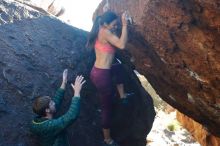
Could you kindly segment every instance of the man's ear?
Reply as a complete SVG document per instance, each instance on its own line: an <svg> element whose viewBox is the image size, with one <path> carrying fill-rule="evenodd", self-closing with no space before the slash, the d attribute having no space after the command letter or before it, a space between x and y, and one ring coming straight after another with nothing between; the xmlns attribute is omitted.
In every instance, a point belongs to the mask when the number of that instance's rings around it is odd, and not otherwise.
<svg viewBox="0 0 220 146"><path fill-rule="evenodd" d="M45 111L45 113L50 113L50 109L48 108L46 108Z"/></svg>

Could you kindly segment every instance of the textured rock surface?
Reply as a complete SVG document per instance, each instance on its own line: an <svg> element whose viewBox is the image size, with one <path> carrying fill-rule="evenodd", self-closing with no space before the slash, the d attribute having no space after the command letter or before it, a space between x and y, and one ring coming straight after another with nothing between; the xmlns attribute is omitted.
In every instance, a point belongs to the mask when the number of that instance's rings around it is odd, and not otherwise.
<svg viewBox="0 0 220 146"><path fill-rule="evenodd" d="M36 18L40 16L42 16L42 14L31 8L30 7L26 8L25 8L26 6L15 3L17 2L11 1L2 1L4 0L0 1L0 25L8 23L12 23L18 21L22 19L31 18Z"/></svg>
<svg viewBox="0 0 220 146"><path fill-rule="evenodd" d="M88 74L92 66L94 59L94 52L85 49L87 32L81 30L70 26L52 17L44 15L29 7L12 1L2 0L0 2L0 62L0 86L1 90L0 95L0 146L13 145L32 146L39 145L34 137L29 131L29 124L34 115L31 109L32 102L35 96L46 95L53 96L60 83L62 72L65 68L69 68L69 82L72 82L77 74L82 74L86 77L87 81L82 93L81 112L78 119L68 130L71 145L78 146L97 146L101 145L103 139L100 125L100 112L95 90L88 78ZM154 111L151 97L145 91L131 68L124 66L126 72L127 82L126 90L134 91L136 94L128 108L124 108L117 104L114 118L113 131L114 138L119 141L124 146L144 146L146 136L151 128L154 117ZM64 113L67 109L70 101L73 94L69 85L67 91L63 105L63 109L59 114Z"/></svg>
<svg viewBox="0 0 220 146"><path fill-rule="evenodd" d="M160 96L171 105L203 125L214 135L220 136L220 62L220 4L219 0L189 0L187 1L179 0L111 0L109 2L110 9L115 11L120 15L124 10L128 10L133 18L134 24L130 26L130 40L127 47L131 53L127 55L127 59L131 59L139 72L146 76L149 81ZM101 14L106 1L103 0L96 12L95 11L94 16Z"/></svg>
<svg viewBox="0 0 220 146"><path fill-rule="evenodd" d="M197 122L187 116L182 114L183 113L177 112L177 119L193 136L202 146L219 146L220 144L220 138L212 135L208 132L207 133L207 129L203 126Z"/></svg>

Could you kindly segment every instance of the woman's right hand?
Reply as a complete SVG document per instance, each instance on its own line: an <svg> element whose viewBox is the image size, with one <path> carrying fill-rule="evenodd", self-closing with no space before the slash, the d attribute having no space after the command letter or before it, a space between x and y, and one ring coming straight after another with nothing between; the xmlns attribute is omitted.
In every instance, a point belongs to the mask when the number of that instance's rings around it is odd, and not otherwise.
<svg viewBox="0 0 220 146"><path fill-rule="evenodd" d="M86 81L85 81L83 76L81 75L76 77L74 85L72 83L71 85L74 91L74 96L80 96L80 93L82 86Z"/></svg>
<svg viewBox="0 0 220 146"><path fill-rule="evenodd" d="M122 24L123 26L127 26L127 22L128 24L127 20L128 16L128 12L126 11L124 11L121 18L122 20Z"/></svg>

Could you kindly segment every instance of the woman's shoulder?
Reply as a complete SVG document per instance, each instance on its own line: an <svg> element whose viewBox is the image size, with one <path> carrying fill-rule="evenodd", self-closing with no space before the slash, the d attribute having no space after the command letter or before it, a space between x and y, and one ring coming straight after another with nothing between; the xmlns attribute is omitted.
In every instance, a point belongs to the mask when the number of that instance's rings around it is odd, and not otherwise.
<svg viewBox="0 0 220 146"><path fill-rule="evenodd" d="M102 28L104 27L100 28L100 34L104 34L103 35L111 33L110 30L109 30L106 28Z"/></svg>
<svg viewBox="0 0 220 146"><path fill-rule="evenodd" d="M106 37L108 32L107 31L106 29L102 28L101 28L98 34L98 40L102 42L104 40L105 40Z"/></svg>
<svg viewBox="0 0 220 146"><path fill-rule="evenodd" d="M106 41L106 39L107 41L109 37L112 37L112 34L110 30L104 28L100 31L99 36L99 38Z"/></svg>

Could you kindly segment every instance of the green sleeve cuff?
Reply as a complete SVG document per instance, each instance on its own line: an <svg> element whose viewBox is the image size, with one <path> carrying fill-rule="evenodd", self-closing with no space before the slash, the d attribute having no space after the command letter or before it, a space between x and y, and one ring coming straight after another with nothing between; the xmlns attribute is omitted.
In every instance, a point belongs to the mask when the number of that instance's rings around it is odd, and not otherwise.
<svg viewBox="0 0 220 146"><path fill-rule="evenodd" d="M73 98L80 99L80 96L73 96Z"/></svg>
<svg viewBox="0 0 220 146"><path fill-rule="evenodd" d="M61 92L65 92L65 89L60 88L56 91Z"/></svg>

